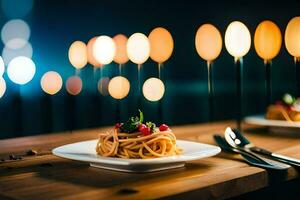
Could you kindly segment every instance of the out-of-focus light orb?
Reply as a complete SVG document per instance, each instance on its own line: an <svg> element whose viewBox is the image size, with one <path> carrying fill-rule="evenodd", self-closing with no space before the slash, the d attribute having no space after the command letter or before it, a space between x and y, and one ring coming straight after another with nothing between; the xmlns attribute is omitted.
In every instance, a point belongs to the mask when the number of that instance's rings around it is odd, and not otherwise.
<svg viewBox="0 0 300 200"><path fill-rule="evenodd" d="M34 63L30 58L22 56L20 56L11 60L9 64L8 63L7 73L10 80L17 84L23 85L31 81L34 76L36 71L36 67Z"/></svg>
<svg viewBox="0 0 300 200"><path fill-rule="evenodd" d="M8 65L11 60L16 57L22 56L30 58L32 58L33 52L33 51L32 47L30 43L27 43L26 45L21 48L17 49L11 49L5 46L2 52L2 55L5 65Z"/></svg>
<svg viewBox="0 0 300 200"><path fill-rule="evenodd" d="M149 58L150 54L150 44L149 40L144 34L140 33L134 33L134 34L130 36L127 42L127 54L130 60L134 63L139 64L143 64Z"/></svg>
<svg viewBox="0 0 300 200"><path fill-rule="evenodd" d="M142 88L143 94L146 99L150 101L159 101L163 96L165 91L165 87L163 82L160 79L156 78L148 78L144 83Z"/></svg>
<svg viewBox="0 0 300 200"><path fill-rule="evenodd" d="M130 84L128 80L124 77L120 76L115 76L117 77L112 78L109 83L108 88L109 93L113 98L117 99L121 99L125 98L128 94L130 90Z"/></svg>
<svg viewBox="0 0 300 200"><path fill-rule="evenodd" d="M285 44L286 48L290 55L294 56L296 58L300 58L300 16L298 16L291 19L288 24L285 31Z"/></svg>
<svg viewBox="0 0 300 200"><path fill-rule="evenodd" d="M0 57L0 77L3 76L5 69L5 65L3 60L1 56Z"/></svg>
<svg viewBox="0 0 300 200"><path fill-rule="evenodd" d="M161 27L157 27L151 31L148 38L149 38L150 46L150 55L151 59L159 63L163 63L164 62L170 58L172 54L174 46L174 42L171 33L166 29Z"/></svg>
<svg viewBox="0 0 300 200"><path fill-rule="evenodd" d="M68 78L66 82L66 88L68 93L72 95L77 95L81 92L82 88L82 81L80 77L76 76L71 76L73 77Z"/></svg>
<svg viewBox="0 0 300 200"><path fill-rule="evenodd" d="M116 51L116 47L115 43L111 37L107 36L98 36L93 46L93 55L97 62L98 62L104 65L111 63L113 61Z"/></svg>
<svg viewBox="0 0 300 200"><path fill-rule="evenodd" d="M119 64L125 64L129 59L127 55L127 49L126 51L127 42L128 40L126 36L122 34L117 34L113 39L116 45L116 52L114 57L114 61Z"/></svg>
<svg viewBox="0 0 300 200"><path fill-rule="evenodd" d="M94 38L90 39L87 45L87 59L90 64L95 67L98 67L102 66L101 63L98 62L95 58L93 54L93 46L97 38L98 37L92 37Z"/></svg>
<svg viewBox="0 0 300 200"><path fill-rule="evenodd" d="M243 23L238 21L233 21L235 22L230 23L226 30L225 35L225 46L230 55L231 55L236 58L240 58L246 55L248 52L250 48L251 44L251 38L250 33L248 29Z"/></svg>
<svg viewBox="0 0 300 200"><path fill-rule="evenodd" d="M98 90L103 96L107 96L109 94L108 89L108 85L110 81L111 80L107 77L102 77L98 82Z"/></svg>
<svg viewBox="0 0 300 200"><path fill-rule="evenodd" d="M18 19L14 19L16 20L11 20L6 23L3 27L1 33L1 38L6 47L13 49L17 49L21 48L25 46L30 36L30 29L28 25L25 21Z"/></svg>
<svg viewBox="0 0 300 200"><path fill-rule="evenodd" d="M196 34L195 40L195 44L197 52L201 58L207 61L212 61L216 59L220 54L222 49L222 39L221 35L219 31L216 27L211 24L204 24L199 27L199 28Z"/></svg>
<svg viewBox="0 0 300 200"><path fill-rule="evenodd" d="M32 10L33 4L34 3L33 0L1 0L1 6L4 13L7 17L14 18L18 18L22 17L26 15Z"/></svg>
<svg viewBox="0 0 300 200"><path fill-rule="evenodd" d="M0 77L0 98L3 96L6 90L6 83L4 79L2 78L4 77Z"/></svg>
<svg viewBox="0 0 300 200"><path fill-rule="evenodd" d="M262 22L257 26L254 36L254 46L257 53L261 58L267 61L272 59L276 56L277 56L280 50L282 42L282 38L280 30L277 25L273 22L268 20L266 20Z"/></svg>
<svg viewBox="0 0 300 200"><path fill-rule="evenodd" d="M56 72L52 71L49 71L42 76L41 81L41 87L45 93L52 95L53 95L60 91L62 87L62 83L63 84L61 76Z"/></svg>
<svg viewBox="0 0 300 200"><path fill-rule="evenodd" d="M76 41L72 43L69 49L69 50L68 54L70 63L77 69L80 69L84 67L87 63L87 47L85 43L81 41Z"/></svg>

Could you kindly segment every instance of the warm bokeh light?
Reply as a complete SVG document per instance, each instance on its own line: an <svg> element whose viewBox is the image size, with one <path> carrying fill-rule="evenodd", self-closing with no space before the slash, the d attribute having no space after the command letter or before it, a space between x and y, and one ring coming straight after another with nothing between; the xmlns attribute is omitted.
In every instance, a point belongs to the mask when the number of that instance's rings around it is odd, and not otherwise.
<svg viewBox="0 0 300 200"><path fill-rule="evenodd" d="M6 90L6 83L4 79L2 78L4 77L0 77L0 98L3 96Z"/></svg>
<svg viewBox="0 0 300 200"><path fill-rule="evenodd" d="M30 58L32 58L33 52L32 46L31 43L27 42L26 45L21 48L16 49L12 49L5 46L3 49L2 54L2 55L5 65L8 65L11 60L16 57L22 56Z"/></svg>
<svg viewBox="0 0 300 200"><path fill-rule="evenodd" d="M268 61L272 59L276 56L277 56L280 50L282 42L282 38L281 33L279 28L274 22L267 20L265 20L258 25L255 32L254 39L254 46L257 53L260 57L266 61Z"/></svg>
<svg viewBox="0 0 300 200"><path fill-rule="evenodd" d="M29 58L23 56L19 56L11 60L9 64L8 63L7 73L10 80L17 84L23 85L31 81L34 76L36 71L36 67L33 61Z"/></svg>
<svg viewBox="0 0 300 200"><path fill-rule="evenodd" d="M300 16L299 16L291 19L288 24L285 31L285 45L289 54L290 54L296 58L300 58Z"/></svg>
<svg viewBox="0 0 300 200"><path fill-rule="evenodd" d="M212 61L216 59L219 55L221 53L222 47L222 39L221 35L219 31L216 27L211 24L204 24L199 27L199 28L196 34L195 41L196 50L200 57L207 61Z"/></svg>
<svg viewBox="0 0 300 200"><path fill-rule="evenodd" d="M165 91L165 87L163 82L160 79L156 78L149 78L144 82L142 90L145 98L150 101L159 101L163 96Z"/></svg>
<svg viewBox="0 0 300 200"><path fill-rule="evenodd" d="M87 47L85 43L81 41L76 41L72 43L69 49L69 50L68 54L70 63L76 68L79 69L83 68L87 63Z"/></svg>
<svg viewBox="0 0 300 200"><path fill-rule="evenodd" d="M4 61L3 60L1 56L0 57L0 76L3 76L5 69Z"/></svg>
<svg viewBox="0 0 300 200"><path fill-rule="evenodd" d="M116 52L114 57L114 61L119 64L125 64L129 59L127 55L127 49L126 51L127 42L128 40L126 36L122 34L117 34L113 39L116 45Z"/></svg>
<svg viewBox="0 0 300 200"><path fill-rule="evenodd" d="M159 63L163 63L164 62L170 58L172 54L174 46L174 42L172 36L170 32L164 28L160 27L157 27L151 31L148 38L149 38L150 46L150 55L151 59Z"/></svg>
<svg viewBox="0 0 300 200"><path fill-rule="evenodd" d="M68 93L72 95L77 95L81 92L82 88L82 81L80 77L76 76L72 76L68 78L66 82L66 88Z"/></svg>
<svg viewBox="0 0 300 200"><path fill-rule="evenodd" d="M6 47L10 48L11 49L16 49L24 47L28 41L28 40L30 36L30 29L28 25L25 21L19 19L15 19L7 22L3 27L1 33L1 38Z"/></svg>
<svg viewBox="0 0 300 200"><path fill-rule="evenodd" d="M1 7L5 15L10 18L19 18L27 15L32 9L34 3L33 0L1 0Z"/></svg>
<svg viewBox="0 0 300 200"><path fill-rule="evenodd" d="M49 71L42 76L41 81L41 87L45 93L52 95L57 94L55 93L59 92L62 87L62 83L63 84L61 76L56 72L52 71Z"/></svg>
<svg viewBox="0 0 300 200"><path fill-rule="evenodd" d="M248 29L243 23L238 21L233 21L235 22L230 23L226 30L225 35L225 46L230 55L231 55L236 58L240 58L247 54L250 48L251 44L251 38L250 33Z"/></svg>
<svg viewBox="0 0 300 200"><path fill-rule="evenodd" d="M115 76L117 77L112 78L109 83L108 88L109 93L113 98L117 99L121 99L125 98L128 94L130 90L130 84L128 80L124 77L120 76Z"/></svg>
<svg viewBox="0 0 300 200"><path fill-rule="evenodd" d="M102 66L95 58L93 54L93 46L97 38L98 37L92 37L94 38L90 39L87 45L87 59L89 63L95 67L100 67Z"/></svg>
<svg viewBox="0 0 300 200"><path fill-rule="evenodd" d="M150 54L150 44L148 39L144 34L140 33L133 33L135 34L131 35L127 42L127 54L130 60L134 63L139 64L143 64L149 58Z"/></svg>
<svg viewBox="0 0 300 200"><path fill-rule="evenodd" d="M109 77L102 77L98 82L98 90L103 96L107 96L109 94L108 89L108 85L110 81Z"/></svg>
<svg viewBox="0 0 300 200"><path fill-rule="evenodd" d="M98 62L104 65L112 62L115 55L116 50L116 46L112 38L111 38L107 36L98 36L93 46L93 55L97 62Z"/></svg>

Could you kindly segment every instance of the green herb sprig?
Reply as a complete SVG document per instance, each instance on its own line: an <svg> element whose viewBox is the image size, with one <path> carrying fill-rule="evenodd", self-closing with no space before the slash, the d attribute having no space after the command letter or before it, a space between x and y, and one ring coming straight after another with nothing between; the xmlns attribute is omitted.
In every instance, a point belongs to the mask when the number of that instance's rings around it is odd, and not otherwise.
<svg viewBox="0 0 300 200"><path fill-rule="evenodd" d="M138 126L143 123L144 118L143 114L139 109L139 116L131 117L120 127L120 130L121 132L130 133L136 132L138 130Z"/></svg>

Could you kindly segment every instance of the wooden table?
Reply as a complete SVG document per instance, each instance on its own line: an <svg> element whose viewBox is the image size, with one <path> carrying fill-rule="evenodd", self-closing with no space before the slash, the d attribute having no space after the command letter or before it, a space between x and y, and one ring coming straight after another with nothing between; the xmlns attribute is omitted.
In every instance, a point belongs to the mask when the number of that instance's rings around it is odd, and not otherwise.
<svg viewBox="0 0 300 200"><path fill-rule="evenodd" d="M91 130L83 130L70 133L70 132L10 139L0 141L0 159L6 159L0 162L0 199L111 199L131 199L176 198L185 199L195 197L206 199L221 199L233 197L273 185L270 173L263 169L250 166L244 162L239 155L222 153L217 156L187 163L185 168L159 172L142 174L134 174L110 171L93 168L88 164L59 158L51 154L51 149L64 144L96 138L100 130L95 129ZM252 133L246 134L255 144L286 155L300 158L300 137L290 136L283 136L264 133ZM234 124L229 121L210 124L177 126L172 128L178 138L206 143L215 144L211 136L215 133L223 133L226 126ZM280 182L298 178L299 174L295 168L289 168L288 173L281 176ZM39 154L24 156L25 152L33 148ZM21 155L23 159L13 160L8 160L10 153L17 157Z"/></svg>

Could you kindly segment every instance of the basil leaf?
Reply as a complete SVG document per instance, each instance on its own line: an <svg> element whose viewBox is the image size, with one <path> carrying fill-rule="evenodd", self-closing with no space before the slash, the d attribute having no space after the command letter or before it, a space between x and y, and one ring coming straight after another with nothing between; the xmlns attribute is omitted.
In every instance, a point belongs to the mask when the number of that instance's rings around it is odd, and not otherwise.
<svg viewBox="0 0 300 200"><path fill-rule="evenodd" d="M143 112L142 113L140 109L139 111L139 116L140 114L139 120L140 124L142 124L144 119Z"/></svg>
<svg viewBox="0 0 300 200"><path fill-rule="evenodd" d="M138 116L134 117L130 117L120 128L120 131L123 132L128 133L132 133L138 131L138 127L143 121L143 114L139 109L139 118Z"/></svg>

